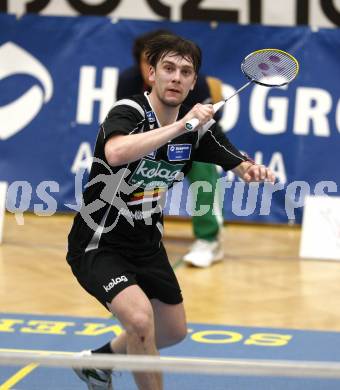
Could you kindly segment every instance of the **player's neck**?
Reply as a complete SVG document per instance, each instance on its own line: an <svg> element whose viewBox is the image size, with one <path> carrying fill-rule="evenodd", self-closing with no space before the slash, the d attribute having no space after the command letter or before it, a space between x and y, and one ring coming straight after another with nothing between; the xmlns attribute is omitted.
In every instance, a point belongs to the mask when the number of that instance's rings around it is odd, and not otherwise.
<svg viewBox="0 0 340 390"><path fill-rule="evenodd" d="M159 121L160 122L160 126L165 126L174 123L177 119L180 107L180 105L176 106L171 106L167 104L166 104L159 99L156 93L151 92L148 96L153 109L154 110Z"/></svg>

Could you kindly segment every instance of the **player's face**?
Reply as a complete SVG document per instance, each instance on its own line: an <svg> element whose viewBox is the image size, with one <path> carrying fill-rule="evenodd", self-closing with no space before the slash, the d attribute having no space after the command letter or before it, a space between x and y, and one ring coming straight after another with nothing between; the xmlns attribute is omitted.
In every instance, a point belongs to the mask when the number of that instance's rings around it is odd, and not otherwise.
<svg viewBox="0 0 340 390"><path fill-rule="evenodd" d="M158 98L165 104L171 106L178 106L184 101L188 94L194 87L197 78L192 63L188 59L169 53L157 63L156 69L152 67L150 68L149 79Z"/></svg>

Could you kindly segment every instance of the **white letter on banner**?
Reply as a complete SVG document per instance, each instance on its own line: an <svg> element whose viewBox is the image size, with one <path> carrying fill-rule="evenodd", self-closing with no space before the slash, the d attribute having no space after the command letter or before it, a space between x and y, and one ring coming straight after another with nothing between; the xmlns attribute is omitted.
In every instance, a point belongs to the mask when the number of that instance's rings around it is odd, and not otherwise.
<svg viewBox="0 0 340 390"><path fill-rule="evenodd" d="M223 108L223 112L221 120L219 122L224 132L231 130L235 125L237 121L239 116L240 106L240 100L238 94L231 99L231 100L227 102ZM225 99L230 96L237 91L231 86L223 83L222 90L222 94Z"/></svg>
<svg viewBox="0 0 340 390"><path fill-rule="evenodd" d="M169 215L174 215L179 216L180 214L179 210L180 208L183 192L183 188L184 182L180 181L175 183L171 190L166 193L167 198L167 202L169 202ZM170 197L171 194L171 199Z"/></svg>
<svg viewBox="0 0 340 390"><path fill-rule="evenodd" d="M223 218L221 214L223 207L225 196L226 189L230 189L233 185L232 181L229 181L226 174L226 176L221 177L217 180L215 188L215 192L213 209L213 213L217 216L217 220L219 220L219 214L221 218ZM227 172L231 172L233 171L229 171Z"/></svg>
<svg viewBox="0 0 340 390"><path fill-rule="evenodd" d="M254 213L256 206L258 197L259 187L259 183L252 182L248 184L244 182L236 182L235 184L233 197L232 204L232 212L237 216L248 216ZM247 195L245 192L245 188L249 189L248 190ZM245 206L242 210L242 204L245 204ZM243 198L245 194L245 199Z"/></svg>
<svg viewBox="0 0 340 390"><path fill-rule="evenodd" d="M23 213L28 210L31 200L32 192L32 188L31 184L27 181L15 181L9 185L7 193L6 204L6 209L10 212L14 213L18 225L24 225L24 217ZM20 196L19 205L16 207L18 195Z"/></svg>
<svg viewBox="0 0 340 390"><path fill-rule="evenodd" d="M338 191L337 185L336 182L330 181L321 181L317 183L314 190L314 195L319 196L329 196L327 195L329 194L324 191L327 187L328 192L335 193Z"/></svg>
<svg viewBox="0 0 340 390"><path fill-rule="evenodd" d="M286 189L285 200L285 209L289 220L295 220L295 209L304 206L304 201L306 196L310 194L310 187L308 183L304 181L294 181L288 185Z"/></svg>
<svg viewBox="0 0 340 390"><path fill-rule="evenodd" d="M59 192L59 184L54 181L42 181L37 187L36 191L37 195L47 206L44 210L44 204L34 204L34 213L39 216L50 216L56 213L57 209L57 203L56 199L51 196L46 190L48 187L50 191L55 193Z"/></svg>
<svg viewBox="0 0 340 390"><path fill-rule="evenodd" d="M261 134L268 135L285 133L287 127L288 99L285 97L268 97L268 107L272 112L272 117L270 120L266 119L266 99L270 89L255 85L253 89L250 100L250 121L255 130ZM285 89L288 87L280 87L280 89Z"/></svg>
<svg viewBox="0 0 340 390"><path fill-rule="evenodd" d="M274 153L273 153L272 157L268 166L275 174L279 182L283 183L284 185L287 181L287 178L285 168L283 157L281 152L276 152Z"/></svg>
<svg viewBox="0 0 340 390"><path fill-rule="evenodd" d="M275 174L279 182L285 184L287 180L284 162L283 157L281 152L274 152L271 157L270 161L267 165ZM261 151L257 151L256 153L255 151L254 159L255 163L260 165L263 164L263 154Z"/></svg>
<svg viewBox="0 0 340 390"><path fill-rule="evenodd" d="M203 181L197 181L192 183L189 187L186 205L186 210L190 216L202 216L208 213L212 205L200 205L200 209L196 209L199 189L200 190L201 188L203 192L208 192L212 193L213 189L212 190L212 186L209 182ZM192 203L190 205L190 199Z"/></svg>
<svg viewBox="0 0 340 390"><path fill-rule="evenodd" d="M298 87L297 89L293 133L299 135L309 135L310 122L312 122L314 130L314 134L317 136L330 137L330 130L327 115L330 111L332 107L332 98L329 92L319 88Z"/></svg>
<svg viewBox="0 0 340 390"><path fill-rule="evenodd" d="M284 184L280 182L277 182L274 184L267 182L266 181L263 185L263 191L261 199L261 205L259 214L262 215L269 215L271 210L272 200L273 193L280 191L284 189Z"/></svg>
<svg viewBox="0 0 340 390"><path fill-rule="evenodd" d="M90 143L86 142L82 142L80 146L77 153L74 161L71 168L71 172L75 174L76 173L82 169L86 169L89 173L90 171L93 159L91 147Z"/></svg>
<svg viewBox="0 0 340 390"><path fill-rule="evenodd" d="M338 101L336 112L336 124L339 134L340 132L340 98Z"/></svg>
<svg viewBox="0 0 340 390"><path fill-rule="evenodd" d="M102 83L100 88L96 88L96 68L92 66L82 66L80 72L80 76L77 111L77 123L82 124L91 124L93 121L93 110L95 101L100 101L100 106L99 123L104 120L109 110L116 100L116 92L118 76L118 68L107 67L103 69Z"/></svg>

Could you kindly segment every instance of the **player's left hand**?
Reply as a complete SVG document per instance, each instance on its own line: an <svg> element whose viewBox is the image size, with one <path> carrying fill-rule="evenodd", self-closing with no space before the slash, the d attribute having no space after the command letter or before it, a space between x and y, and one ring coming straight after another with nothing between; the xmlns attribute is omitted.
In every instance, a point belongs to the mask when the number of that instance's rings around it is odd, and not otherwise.
<svg viewBox="0 0 340 390"><path fill-rule="evenodd" d="M252 164L247 168L242 177L245 182L269 182L274 183L275 181L275 175L270 168L265 167L267 166L256 164Z"/></svg>

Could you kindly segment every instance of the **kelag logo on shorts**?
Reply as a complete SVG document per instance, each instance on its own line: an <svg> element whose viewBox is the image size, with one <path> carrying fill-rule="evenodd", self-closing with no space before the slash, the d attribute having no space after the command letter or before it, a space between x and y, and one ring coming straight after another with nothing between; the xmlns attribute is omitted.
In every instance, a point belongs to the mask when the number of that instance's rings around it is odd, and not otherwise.
<svg viewBox="0 0 340 390"><path fill-rule="evenodd" d="M176 178L176 177L181 170L184 164L170 164L162 160L158 161L153 161L145 159L142 159L137 168L134 172L129 180L129 184L133 185L139 182L142 188L168 187Z"/></svg>
<svg viewBox="0 0 340 390"><path fill-rule="evenodd" d="M104 290L107 292L111 290L114 286L122 282L127 282L128 280L126 276L124 275L121 276L114 279L112 278L108 285L103 285Z"/></svg>

